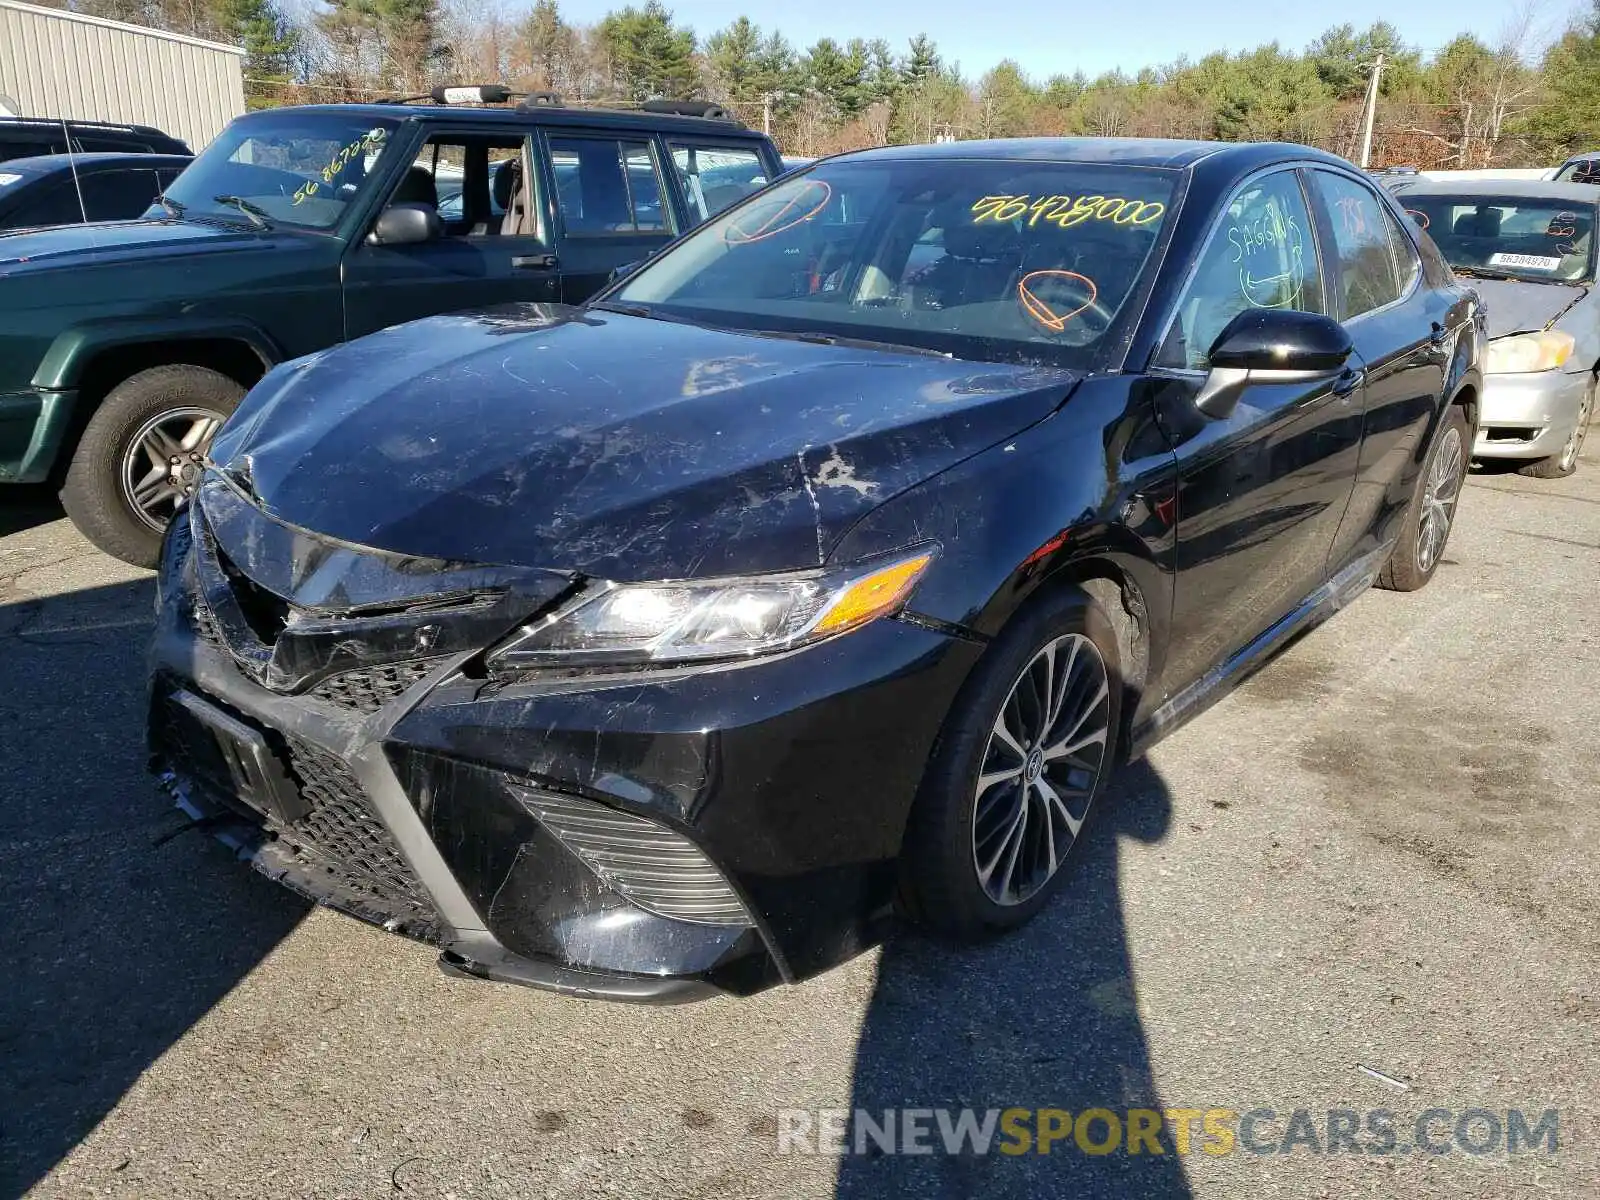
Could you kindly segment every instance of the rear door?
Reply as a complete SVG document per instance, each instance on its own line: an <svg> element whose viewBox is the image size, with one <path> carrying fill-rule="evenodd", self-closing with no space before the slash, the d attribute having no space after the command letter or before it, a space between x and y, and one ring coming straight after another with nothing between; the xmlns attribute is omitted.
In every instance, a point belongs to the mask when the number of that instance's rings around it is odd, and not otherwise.
<svg viewBox="0 0 1600 1200"><path fill-rule="evenodd" d="M1178 458L1176 577L1168 678L1187 682L1226 662L1299 605L1324 582L1328 553L1351 494L1361 438L1361 388L1358 368L1309 383L1251 385L1225 419L1208 418L1192 404L1209 369L1208 350L1232 317L1251 308L1282 308L1325 314L1325 280L1318 240L1299 172L1286 168L1255 176L1240 186L1227 203L1196 265L1151 371L1172 378L1175 399L1163 405L1162 418Z"/></svg>
<svg viewBox="0 0 1600 1200"><path fill-rule="evenodd" d="M383 246L370 244L363 235L352 241L343 262L347 338L427 315L518 301L552 301L559 298L558 279L548 226L539 218L538 176L530 167L531 142L527 133L501 125L483 130L455 128L430 135L389 194L386 203L421 203L435 208L444 224L444 236L415 245ZM528 214L527 221L507 220L508 207ZM523 180L534 180L530 201L524 204Z"/></svg>
<svg viewBox="0 0 1600 1200"><path fill-rule="evenodd" d="M661 142L651 134L590 130L546 129L541 140L549 200L548 215L558 234L557 256L561 299L570 304L582 303L607 284L615 268L644 259L675 237L679 227L666 183Z"/></svg>
<svg viewBox="0 0 1600 1200"><path fill-rule="evenodd" d="M1329 253L1333 309L1350 334L1365 367L1364 440L1349 508L1330 552L1330 573L1397 535L1420 466L1433 416L1439 411L1451 347L1447 345L1450 301L1422 283L1422 266L1412 236L1372 185L1353 175L1319 167L1309 171L1316 214Z"/></svg>

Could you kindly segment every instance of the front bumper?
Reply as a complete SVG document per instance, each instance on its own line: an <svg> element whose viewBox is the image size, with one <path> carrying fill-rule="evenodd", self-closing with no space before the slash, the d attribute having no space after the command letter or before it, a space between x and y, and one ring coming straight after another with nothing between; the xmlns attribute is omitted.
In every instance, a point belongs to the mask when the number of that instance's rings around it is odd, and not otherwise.
<svg viewBox="0 0 1600 1200"><path fill-rule="evenodd" d="M481 677L476 650L344 673L289 693L265 685L237 644L249 637L195 580L197 554L179 547L189 566L164 565L152 665L151 764L190 814L206 818L259 869L319 901L441 948L441 966L455 974L527 984L577 995L652 1002L694 999L716 992L746 993L813 974L878 941L891 912L901 832L937 730L977 652L976 646L893 619L792 654L743 664L605 678L579 676L500 687ZM691 841L735 890L748 918L741 924L702 924L649 912L609 885L519 801L512 784L647 818ZM288 811L241 802L198 772L167 717L174 693L187 694L264 734L295 787Z"/></svg>
<svg viewBox="0 0 1600 1200"><path fill-rule="evenodd" d="M1587 372L1552 371L1485 375L1478 435L1472 453L1479 458L1540 459L1561 453L1576 424L1584 395L1591 381Z"/></svg>

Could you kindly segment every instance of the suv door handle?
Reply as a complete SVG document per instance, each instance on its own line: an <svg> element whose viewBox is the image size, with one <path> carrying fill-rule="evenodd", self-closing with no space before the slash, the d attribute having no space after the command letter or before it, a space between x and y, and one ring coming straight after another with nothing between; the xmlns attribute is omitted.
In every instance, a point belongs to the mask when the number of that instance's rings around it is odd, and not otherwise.
<svg viewBox="0 0 1600 1200"><path fill-rule="evenodd" d="M1346 400L1362 386L1365 381L1365 369L1346 368L1335 380L1332 389L1334 395Z"/></svg>
<svg viewBox="0 0 1600 1200"><path fill-rule="evenodd" d="M531 255L516 255L511 258L511 266L516 269L554 269L557 265L557 257L553 254L533 254Z"/></svg>

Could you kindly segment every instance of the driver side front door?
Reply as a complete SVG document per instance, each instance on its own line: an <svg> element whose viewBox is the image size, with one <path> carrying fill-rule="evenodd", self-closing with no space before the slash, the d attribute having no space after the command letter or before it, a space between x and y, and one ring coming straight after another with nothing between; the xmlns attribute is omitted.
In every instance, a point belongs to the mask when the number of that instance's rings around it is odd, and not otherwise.
<svg viewBox="0 0 1600 1200"><path fill-rule="evenodd" d="M1239 188L1222 211L1154 363L1153 373L1171 378L1160 413L1178 460L1175 599L1166 677L1181 688L1262 648L1261 639L1322 585L1330 547L1352 493L1362 437L1362 372L1355 356L1344 371L1307 383L1258 383L1247 386L1233 411L1219 420L1203 414L1193 403L1209 370L1208 350L1232 317L1251 308L1280 308L1326 314L1323 261L1299 170L1288 168L1254 177Z"/></svg>

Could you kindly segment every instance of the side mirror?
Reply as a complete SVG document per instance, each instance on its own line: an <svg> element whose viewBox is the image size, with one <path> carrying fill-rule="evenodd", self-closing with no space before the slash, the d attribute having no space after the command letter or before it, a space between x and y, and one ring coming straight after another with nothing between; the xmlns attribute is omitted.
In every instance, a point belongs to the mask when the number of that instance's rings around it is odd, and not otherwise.
<svg viewBox="0 0 1600 1200"><path fill-rule="evenodd" d="M442 236L444 225L435 208L427 203L393 203L382 211L367 239L370 244L392 246L424 243Z"/></svg>
<svg viewBox="0 0 1600 1200"><path fill-rule="evenodd" d="M1328 316L1283 309L1247 309L1230 320L1209 349L1210 370L1195 401L1198 408L1209 417L1224 418L1232 412L1244 387L1256 383L1308 383L1340 372L1353 351L1353 344L1345 328Z"/></svg>

